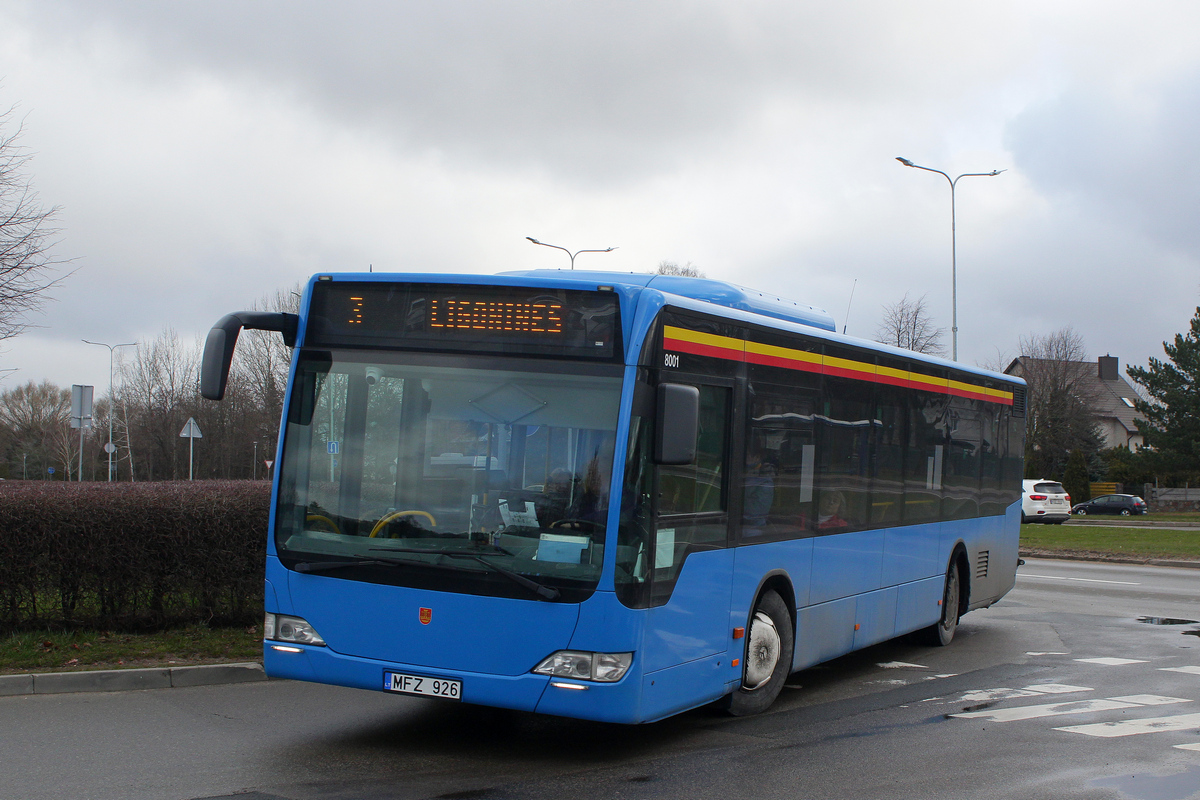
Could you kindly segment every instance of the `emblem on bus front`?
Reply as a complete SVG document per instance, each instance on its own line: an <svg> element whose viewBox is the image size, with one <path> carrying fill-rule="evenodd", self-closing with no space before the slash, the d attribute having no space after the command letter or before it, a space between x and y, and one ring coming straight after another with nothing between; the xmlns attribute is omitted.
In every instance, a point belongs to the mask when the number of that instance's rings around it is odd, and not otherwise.
<svg viewBox="0 0 1200 800"><path fill-rule="evenodd" d="M430 624L432 617L432 608L419 608L419 619L422 625L426 625Z"/></svg>

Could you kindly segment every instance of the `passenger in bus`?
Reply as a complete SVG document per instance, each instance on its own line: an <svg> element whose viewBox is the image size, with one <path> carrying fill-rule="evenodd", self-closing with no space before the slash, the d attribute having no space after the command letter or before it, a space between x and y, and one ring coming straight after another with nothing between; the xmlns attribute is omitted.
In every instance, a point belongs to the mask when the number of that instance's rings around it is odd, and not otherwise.
<svg viewBox="0 0 1200 800"><path fill-rule="evenodd" d="M835 489L821 491L818 512L818 529L824 531L849 529L849 524L845 517L847 513L846 501L842 492Z"/></svg>
<svg viewBox="0 0 1200 800"><path fill-rule="evenodd" d="M767 520L774 501L776 471L774 465L764 459L761 447L756 443L748 449L744 479L743 536L749 537L763 535L766 531Z"/></svg>

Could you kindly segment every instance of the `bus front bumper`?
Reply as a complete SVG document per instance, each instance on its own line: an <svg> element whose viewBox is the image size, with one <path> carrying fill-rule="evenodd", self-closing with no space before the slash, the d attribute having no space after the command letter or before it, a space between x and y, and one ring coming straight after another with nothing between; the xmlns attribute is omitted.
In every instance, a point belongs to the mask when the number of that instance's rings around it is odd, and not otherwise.
<svg viewBox="0 0 1200 800"><path fill-rule="evenodd" d="M264 643L264 668L269 678L307 681L398 694L386 688L385 673L400 673L436 679L458 680L462 683L461 702L605 722L634 723L643 721L639 714L639 692L640 676L636 665L619 681L613 683L567 680L529 673L512 676L469 672L458 672L407 664L387 662L340 654L324 647L268 641Z"/></svg>

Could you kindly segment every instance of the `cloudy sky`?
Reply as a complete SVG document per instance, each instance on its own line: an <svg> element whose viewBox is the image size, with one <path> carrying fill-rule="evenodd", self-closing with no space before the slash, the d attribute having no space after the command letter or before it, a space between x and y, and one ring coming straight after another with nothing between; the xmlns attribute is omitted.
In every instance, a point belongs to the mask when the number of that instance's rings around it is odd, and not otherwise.
<svg viewBox="0 0 1200 800"><path fill-rule="evenodd" d="M107 354L80 339L117 343L152 339L169 326L190 342L223 315L320 271L490 272L568 266L566 254L528 243L526 235L571 248L620 248L578 257L579 267L649 272L662 260L693 264L709 275L825 307L851 335L873 338L885 304L924 295L936 325L950 327L950 189L944 177L899 165L897 155L951 174L1005 170L999 177L963 178L957 189L960 361L982 363L1017 354L1018 338L1073 326L1091 351L1141 365L1186 326L1200 300L1200 4L1087 2L809 2L805 0L541 2L93 2L0 0L0 108L16 104L33 182L44 204L60 206L58 256L72 269L31 331L0 346L0 367L18 367L0 386L38 379L107 387Z"/></svg>

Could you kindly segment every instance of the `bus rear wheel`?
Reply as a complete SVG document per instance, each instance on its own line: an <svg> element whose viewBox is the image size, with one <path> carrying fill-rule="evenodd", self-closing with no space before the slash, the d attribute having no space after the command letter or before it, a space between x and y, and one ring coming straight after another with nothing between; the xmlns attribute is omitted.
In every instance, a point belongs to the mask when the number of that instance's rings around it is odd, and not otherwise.
<svg viewBox="0 0 1200 800"><path fill-rule="evenodd" d="M778 696L791 669L794 649L794 628L787 606L775 591L767 590L758 600L747 631L741 686L725 698L725 709L734 716L746 716L760 713L768 708Z"/></svg>
<svg viewBox="0 0 1200 800"><path fill-rule="evenodd" d="M946 646L953 640L960 616L961 583L961 572L959 563L956 558L951 564L947 572L942 604L942 612L939 622L919 632L923 643L933 646Z"/></svg>

